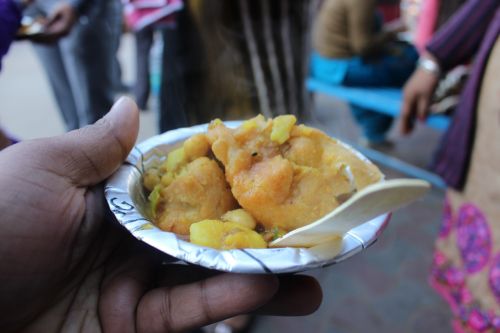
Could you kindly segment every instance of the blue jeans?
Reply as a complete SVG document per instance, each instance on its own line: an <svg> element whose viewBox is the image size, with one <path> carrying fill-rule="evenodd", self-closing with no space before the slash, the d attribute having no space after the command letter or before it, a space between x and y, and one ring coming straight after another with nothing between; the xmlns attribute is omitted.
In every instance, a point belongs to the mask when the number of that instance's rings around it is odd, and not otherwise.
<svg viewBox="0 0 500 333"><path fill-rule="evenodd" d="M326 58L314 53L312 57L312 75L321 80L332 84L357 87L402 87L414 70L419 55L413 46L405 44L396 45L397 52L395 54L387 55L371 60L365 60L359 57L347 59L332 59ZM365 137L370 141L375 143L384 141L387 132L391 126L394 119L390 116L378 113L371 110L358 107L351 104L351 110L356 121L361 128Z"/></svg>
<svg viewBox="0 0 500 333"><path fill-rule="evenodd" d="M117 72L116 55L121 35L121 4L119 0L98 1L90 1L86 11L78 20L73 27L69 35L52 44L34 44L35 52L40 59L46 72L58 106L68 131L93 123L104 116L110 109L114 102ZM50 15L52 7L58 4L59 0L36 1L35 7L31 8L34 14Z"/></svg>

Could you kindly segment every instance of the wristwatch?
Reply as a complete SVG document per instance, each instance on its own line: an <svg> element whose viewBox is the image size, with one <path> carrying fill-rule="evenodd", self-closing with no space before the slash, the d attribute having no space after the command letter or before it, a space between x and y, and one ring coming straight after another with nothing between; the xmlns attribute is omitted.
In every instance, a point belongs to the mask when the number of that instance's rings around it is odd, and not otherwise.
<svg viewBox="0 0 500 333"><path fill-rule="evenodd" d="M421 57L420 57L417 64L418 68L422 69L435 75L439 78L441 76L442 72L440 65L435 61L427 57L423 56Z"/></svg>

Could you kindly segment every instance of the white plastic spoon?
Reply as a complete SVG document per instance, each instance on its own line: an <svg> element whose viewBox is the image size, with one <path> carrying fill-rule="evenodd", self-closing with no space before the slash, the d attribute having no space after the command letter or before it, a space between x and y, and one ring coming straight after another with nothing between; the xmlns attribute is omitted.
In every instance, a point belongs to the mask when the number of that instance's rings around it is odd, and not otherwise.
<svg viewBox="0 0 500 333"><path fill-rule="evenodd" d="M354 195L344 203L317 221L305 226L292 231L277 239L269 244L270 247L311 247L326 242L343 235L351 229L380 215L386 213L391 212L419 198L425 194L431 185L426 181L414 179L395 179L380 182L369 186Z"/></svg>

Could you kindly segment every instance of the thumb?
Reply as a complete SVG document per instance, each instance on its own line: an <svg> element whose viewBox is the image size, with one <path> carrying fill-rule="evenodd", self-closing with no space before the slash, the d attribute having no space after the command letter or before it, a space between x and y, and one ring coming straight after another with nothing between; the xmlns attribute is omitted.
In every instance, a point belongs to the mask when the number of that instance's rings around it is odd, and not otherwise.
<svg viewBox="0 0 500 333"><path fill-rule="evenodd" d="M55 167L58 174L70 180L76 186L89 186L97 184L111 175L123 162L134 145L137 138L139 126L139 115L137 106L130 98L122 97L114 105L108 114L94 124L65 134L52 139L56 150L55 157L57 161L64 161Z"/></svg>

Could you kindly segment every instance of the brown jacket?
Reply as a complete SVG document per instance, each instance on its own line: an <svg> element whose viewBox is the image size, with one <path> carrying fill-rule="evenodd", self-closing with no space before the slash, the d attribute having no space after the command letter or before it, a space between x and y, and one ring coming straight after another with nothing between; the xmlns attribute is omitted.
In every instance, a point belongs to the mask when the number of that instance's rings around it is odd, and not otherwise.
<svg viewBox="0 0 500 333"><path fill-rule="evenodd" d="M356 56L369 57L381 53L385 43L393 37L393 33L380 32L376 32L376 0L325 0L315 21L313 32L313 47L320 55L330 58L350 58Z"/></svg>

